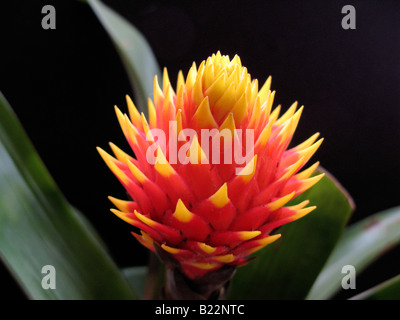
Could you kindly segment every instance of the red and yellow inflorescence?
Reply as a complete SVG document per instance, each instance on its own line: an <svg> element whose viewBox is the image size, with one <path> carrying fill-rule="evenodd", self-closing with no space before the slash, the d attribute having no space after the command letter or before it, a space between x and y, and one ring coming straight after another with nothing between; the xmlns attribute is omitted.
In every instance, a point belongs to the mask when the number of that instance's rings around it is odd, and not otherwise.
<svg viewBox="0 0 400 320"><path fill-rule="evenodd" d="M139 113L131 99L127 97L129 116L116 109L117 116L123 132L133 151L135 158L111 143L111 148L115 157L98 148L103 159L125 188L132 200L127 201L109 197L117 209L110 210L123 220L140 229L140 234L132 233L138 241L152 251L161 250L172 257L183 274L192 279L200 277L225 265L241 266L248 261L249 255L278 239L281 235L272 233L276 228L305 216L315 208L306 201L290 206L284 206L291 200L318 182L324 175L312 176L319 162L302 171L304 166L320 146L322 139L317 141L318 133L299 145L287 149L299 121L303 107L297 109L296 102L280 117L280 105L272 110L275 92L270 90L270 76L259 90L258 80L253 80L237 55L232 59L217 52L197 67L194 62L185 79L181 71L178 75L176 92L172 86L165 68L161 88L155 76L154 83L154 100L148 99L149 120ZM253 166L248 174L236 174L236 170L240 165L236 162L214 164L210 161L171 162L168 146L170 134L170 121L176 121L176 135L186 128L194 129L200 135L201 129L229 129L236 137L238 129L254 131L253 157L249 163ZM189 158L196 154L199 160L212 157L212 149L202 150L198 138L194 137L190 142L190 148L187 153ZM152 129L162 129L166 134L167 148L162 149L152 134ZM146 157L147 150L156 143L155 164L150 163ZM178 140L178 148L187 142ZM199 153L190 152L194 147Z"/></svg>

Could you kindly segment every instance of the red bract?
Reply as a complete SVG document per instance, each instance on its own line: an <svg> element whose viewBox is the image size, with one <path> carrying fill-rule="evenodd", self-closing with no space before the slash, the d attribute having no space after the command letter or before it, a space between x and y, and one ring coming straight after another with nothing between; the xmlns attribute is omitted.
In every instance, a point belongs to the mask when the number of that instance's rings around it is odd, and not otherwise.
<svg viewBox="0 0 400 320"><path fill-rule="evenodd" d="M241 266L248 261L249 255L278 239L280 235L271 233L278 227L302 217L312 211L315 207L307 207L308 200L292 206L284 206L291 200L318 182L323 175L311 177L319 162L300 172L321 144L317 134L295 147L287 149L297 126L303 108L297 109L296 102L280 117L280 106L272 110L275 93L270 91L271 77L259 90L257 79L253 81L237 55L232 60L218 52L202 62L198 69L194 63L185 79L180 71L175 92L164 69L162 87L154 79L154 98L148 102L149 120L139 113L128 96L129 117L116 108L117 116L123 132L133 151L135 159L111 143L115 158L99 148L100 155L130 195L131 200L110 199L118 209L110 210L120 218L140 229L140 234L133 233L138 241L151 250L167 254L183 274L192 279L198 278L225 265ZM202 129L215 133L205 141L201 139ZM223 131L232 133L230 139L222 139L217 135ZM255 141L247 141L244 133L250 130ZM238 151L236 146L241 146L239 152L243 157L240 162L233 154ZM186 128L197 134L191 137L185 133ZM216 139L221 140L219 147L214 148ZM213 160L213 155L219 155L219 163ZM231 161L224 161L224 155L230 155ZM172 143L179 154L171 151ZM157 134L165 133L164 139ZM234 148L234 140L239 142Z"/></svg>

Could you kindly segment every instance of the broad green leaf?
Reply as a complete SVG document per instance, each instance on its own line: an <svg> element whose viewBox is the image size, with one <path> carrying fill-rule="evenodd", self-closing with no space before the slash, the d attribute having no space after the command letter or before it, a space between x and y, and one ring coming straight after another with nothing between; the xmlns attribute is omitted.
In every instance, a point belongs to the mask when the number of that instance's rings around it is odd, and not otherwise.
<svg viewBox="0 0 400 320"><path fill-rule="evenodd" d="M342 270L343 266L348 265L354 266L358 274L385 252L396 245L400 243L400 207L396 207L380 213L378 213L348 227L315 283L307 299L327 299L331 297L341 289L341 281L343 277Z"/></svg>
<svg viewBox="0 0 400 320"><path fill-rule="evenodd" d="M122 271L125 277L132 288L139 296L142 299L144 295L146 280L147 275L148 271L148 267L146 266L139 266L135 267L132 267L123 269Z"/></svg>
<svg viewBox="0 0 400 320"><path fill-rule="evenodd" d="M107 253L98 236L83 216L68 204L47 171L4 96L0 92L0 256L17 280L29 298L36 299L132 299L136 297L120 271ZM54 266L56 273L55 281L56 289L43 289L42 280L47 274L42 274L42 268L47 265Z"/></svg>
<svg viewBox="0 0 400 320"><path fill-rule="evenodd" d="M129 22L113 10L98 0L88 0L88 2L112 40L123 62L132 86L138 109L147 115L147 102L148 98L153 96L153 86L154 76L157 75L159 80L161 79L161 72L152 50L148 43L141 33Z"/></svg>
<svg viewBox="0 0 400 320"><path fill-rule="evenodd" d="M384 282L350 299L351 300L400 300L400 274L391 279Z"/></svg>
<svg viewBox="0 0 400 320"><path fill-rule="evenodd" d="M327 173L324 178L313 187L295 199L295 203L308 199L311 205L316 205L317 209L299 220L283 226L278 232L282 234L281 238L260 251L255 253L256 259L245 266L238 269L232 281L232 285L229 297L231 299L304 299L324 265L337 242L353 210L352 201L336 181Z"/></svg>

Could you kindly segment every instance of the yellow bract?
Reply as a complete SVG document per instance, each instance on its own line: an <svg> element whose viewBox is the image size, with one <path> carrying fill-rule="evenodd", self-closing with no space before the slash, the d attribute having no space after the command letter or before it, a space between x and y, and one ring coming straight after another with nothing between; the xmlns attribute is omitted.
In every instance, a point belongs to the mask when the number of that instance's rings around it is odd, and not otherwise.
<svg viewBox="0 0 400 320"><path fill-rule="evenodd" d="M258 87L258 80L252 80L246 68L242 66L240 58L236 55L232 60L227 56L223 56L218 52L199 64L198 68L193 64L188 73L186 81L182 80L182 73L178 78L178 83L176 89L176 106L179 110L185 100L185 95L189 94L190 98L194 105L195 109L193 118L199 122L200 127L215 127L222 122L231 111L233 115L236 128L251 114L257 100L257 115L271 109L274 93L269 92L271 79L268 79L259 92ZM154 91L155 96L154 99L156 105L158 101L162 101L167 94L166 90L169 86L169 79L165 70L164 72L163 85L163 90L157 86Z"/></svg>

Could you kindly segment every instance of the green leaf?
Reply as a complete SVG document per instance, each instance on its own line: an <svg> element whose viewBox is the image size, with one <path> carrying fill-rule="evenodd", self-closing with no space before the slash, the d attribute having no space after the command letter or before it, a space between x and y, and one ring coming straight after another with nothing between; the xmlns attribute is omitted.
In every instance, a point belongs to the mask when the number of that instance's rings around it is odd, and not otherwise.
<svg viewBox="0 0 400 320"><path fill-rule="evenodd" d="M132 86L138 109L147 115L147 102L148 98L153 96L153 86L154 76L157 75L161 80L161 72L152 50L148 43L141 33L129 22L113 10L98 0L88 0L88 2L112 40L123 62Z"/></svg>
<svg viewBox="0 0 400 320"><path fill-rule="evenodd" d="M389 249L400 243L400 207L396 207L380 213L378 213L348 227L345 232L338 245L335 249L315 283L307 299L326 299L332 297L337 291L341 289L341 281L344 275L341 272L344 265L351 265L355 267L357 273L359 273Z"/></svg>
<svg viewBox="0 0 400 320"><path fill-rule="evenodd" d="M295 203L308 199L311 205L316 205L317 209L299 220L284 226L278 231L283 236L274 243L255 253L256 259L245 266L238 269L233 279L229 299L304 299L324 265L337 242L348 220L353 209L352 201L339 184L327 173L324 178L313 187L295 199Z"/></svg>
<svg viewBox="0 0 400 320"><path fill-rule="evenodd" d="M123 269L122 271L125 277L133 290L138 294L141 299L143 298L145 289L147 273L148 273L148 267L146 266L139 266L135 267L132 267Z"/></svg>
<svg viewBox="0 0 400 320"><path fill-rule="evenodd" d="M350 299L351 300L400 300L400 274L391 279L384 282Z"/></svg>
<svg viewBox="0 0 400 320"><path fill-rule="evenodd" d="M120 271L107 253L97 234L82 215L67 203L41 161L4 96L0 92L0 257L13 274L29 298L36 299L132 299L136 297ZM42 279L47 275L42 273L42 268L47 265L55 266L56 274L56 289L42 289Z"/></svg>

